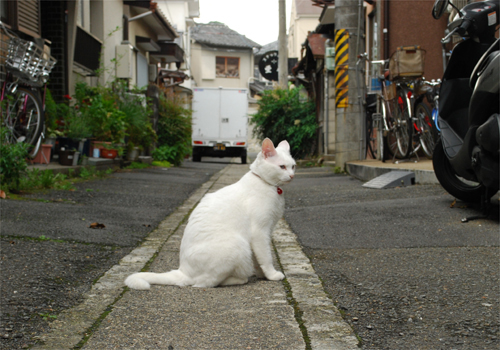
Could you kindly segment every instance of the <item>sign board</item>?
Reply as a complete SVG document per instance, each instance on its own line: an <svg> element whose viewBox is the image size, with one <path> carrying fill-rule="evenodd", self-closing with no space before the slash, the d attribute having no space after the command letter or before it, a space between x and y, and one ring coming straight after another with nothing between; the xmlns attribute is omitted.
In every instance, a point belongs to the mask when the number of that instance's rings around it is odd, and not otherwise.
<svg viewBox="0 0 500 350"><path fill-rule="evenodd" d="M264 78L268 80L274 81L278 81L278 51L269 51L263 55L259 62L258 67L259 65L259 71Z"/></svg>

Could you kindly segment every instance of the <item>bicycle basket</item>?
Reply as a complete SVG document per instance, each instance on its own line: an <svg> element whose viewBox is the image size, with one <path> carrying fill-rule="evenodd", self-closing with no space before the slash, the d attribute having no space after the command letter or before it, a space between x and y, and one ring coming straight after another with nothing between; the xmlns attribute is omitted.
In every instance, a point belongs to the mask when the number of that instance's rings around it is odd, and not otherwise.
<svg viewBox="0 0 500 350"><path fill-rule="evenodd" d="M33 42L24 40L17 38L10 38L9 45L5 65L8 71L23 82L36 87L40 87L47 82L50 73L57 61L45 52Z"/></svg>
<svg viewBox="0 0 500 350"><path fill-rule="evenodd" d="M396 51L392 55L389 62L390 78L392 80L400 78L411 77L419 77L424 74L424 70L425 50L421 49L420 46L408 46L406 47L398 47Z"/></svg>

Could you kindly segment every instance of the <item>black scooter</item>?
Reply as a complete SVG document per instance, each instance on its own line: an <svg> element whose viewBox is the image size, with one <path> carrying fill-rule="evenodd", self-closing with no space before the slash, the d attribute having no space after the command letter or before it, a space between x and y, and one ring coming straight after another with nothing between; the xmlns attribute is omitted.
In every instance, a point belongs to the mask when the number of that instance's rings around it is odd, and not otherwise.
<svg viewBox="0 0 500 350"><path fill-rule="evenodd" d="M433 163L435 174L441 185L452 195L461 200L468 202L480 202L483 209L489 208L491 197L499 191L500 137L500 94L499 90L500 72L500 41L494 37L499 21L500 0L471 3L460 10L455 20L448 25L449 33L443 40L444 41L456 33L465 39L455 46L443 77L439 95L439 126L441 130L441 136L433 155ZM432 16L436 19L441 17L447 6L454 6L447 0L435 0Z"/></svg>

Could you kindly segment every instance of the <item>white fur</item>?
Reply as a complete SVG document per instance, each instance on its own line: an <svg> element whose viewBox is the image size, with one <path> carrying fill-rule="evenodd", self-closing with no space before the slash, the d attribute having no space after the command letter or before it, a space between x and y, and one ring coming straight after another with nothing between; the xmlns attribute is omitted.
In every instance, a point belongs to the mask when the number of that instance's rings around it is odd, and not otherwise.
<svg viewBox="0 0 500 350"><path fill-rule="evenodd" d="M184 286L191 285L195 287L213 287L221 285L233 285L247 283L249 277L256 273L258 277L265 277L270 280L282 280L285 276L280 272L275 270L272 260L271 247L271 234L278 220L284 215L284 196L278 193L277 187L291 181L294 175L295 162L290 155L288 142L282 141L275 149L271 140L267 139L263 141L262 149L246 174L236 183L204 196L189 218L181 243L179 269L164 273L137 273L130 276L125 280L125 284L133 289L145 290L150 288L150 284L160 284Z"/></svg>

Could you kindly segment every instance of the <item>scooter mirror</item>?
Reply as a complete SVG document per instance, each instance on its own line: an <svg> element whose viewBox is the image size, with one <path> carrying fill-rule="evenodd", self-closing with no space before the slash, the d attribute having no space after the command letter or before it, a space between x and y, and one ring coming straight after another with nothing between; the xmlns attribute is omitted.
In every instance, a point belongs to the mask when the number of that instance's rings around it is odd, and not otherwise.
<svg viewBox="0 0 500 350"><path fill-rule="evenodd" d="M448 0L436 0L433 7L432 11L432 15L434 19L439 19L443 14L448 4Z"/></svg>

